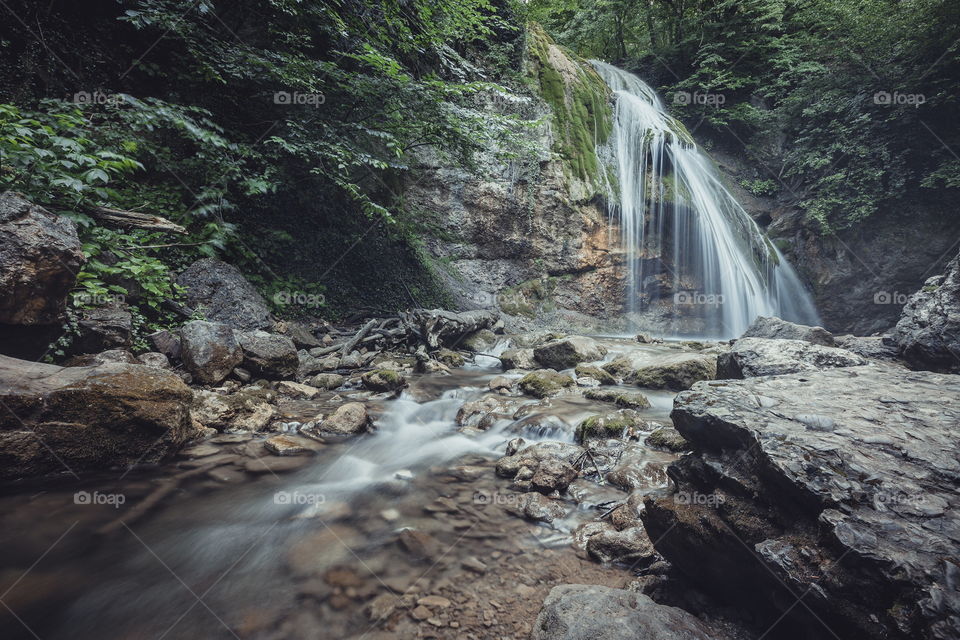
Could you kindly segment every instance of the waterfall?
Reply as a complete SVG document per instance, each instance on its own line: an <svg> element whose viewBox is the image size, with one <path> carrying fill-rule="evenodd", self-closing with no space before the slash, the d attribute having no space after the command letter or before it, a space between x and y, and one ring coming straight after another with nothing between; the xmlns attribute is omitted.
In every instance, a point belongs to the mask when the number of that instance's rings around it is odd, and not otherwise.
<svg viewBox="0 0 960 640"><path fill-rule="evenodd" d="M820 323L810 296L787 261L723 185L709 158L697 148L684 126L669 115L655 91L636 76L603 62L591 62L616 96L614 128L607 147L598 151L612 157L617 182L609 181L611 217L619 223L627 264L627 313L634 323L672 334L725 338L739 336L759 315L774 316L806 324Z"/></svg>

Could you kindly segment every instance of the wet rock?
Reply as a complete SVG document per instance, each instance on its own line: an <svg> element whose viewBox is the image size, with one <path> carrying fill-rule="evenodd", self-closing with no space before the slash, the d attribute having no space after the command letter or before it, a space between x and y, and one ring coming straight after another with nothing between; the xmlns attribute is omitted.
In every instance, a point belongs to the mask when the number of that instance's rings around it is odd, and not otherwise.
<svg viewBox="0 0 960 640"><path fill-rule="evenodd" d="M549 342L534 348L534 358L543 368L560 370L573 367L583 362L590 362L599 360L606 354L607 350L591 338L579 336L572 336Z"/></svg>
<svg viewBox="0 0 960 640"><path fill-rule="evenodd" d="M15 192L7 191L0 194L0 324L17 326L58 325L64 314L68 292L74 287L78 273L85 260L74 222L64 216L56 215L31 203ZM0 332L13 331L11 327L3 327Z"/></svg>
<svg viewBox="0 0 960 640"><path fill-rule="evenodd" d="M372 391L379 392L390 392L398 390L407 386L407 382L405 377L397 371L390 369L384 368L364 373L361 379L364 387Z"/></svg>
<svg viewBox="0 0 960 640"><path fill-rule="evenodd" d="M441 545L437 540L427 533L411 529L406 529L401 531L398 539L401 547L414 558L421 561L433 561L439 557L442 552Z"/></svg>
<svg viewBox="0 0 960 640"><path fill-rule="evenodd" d="M541 369L530 373L525 376L520 380L519 385L520 390L524 393L539 398L543 398L558 394L564 390L574 386L575 382L570 376L563 374L551 369Z"/></svg>
<svg viewBox="0 0 960 640"><path fill-rule="evenodd" d="M318 395L320 391L317 387L285 380L277 383L277 391L284 395L295 398L311 399Z"/></svg>
<svg viewBox="0 0 960 640"><path fill-rule="evenodd" d="M714 636L710 629L692 615L680 609L658 604L645 595L597 585L562 585L553 588L545 600L534 625L531 640L711 640Z"/></svg>
<svg viewBox="0 0 960 640"><path fill-rule="evenodd" d="M716 356L692 354L682 354L668 358L655 365L640 368L634 371L627 379L638 386L655 389L683 390L688 389L697 381L715 379L717 370L717 360Z"/></svg>
<svg viewBox="0 0 960 640"><path fill-rule="evenodd" d="M77 323L78 334L72 346L78 353L97 353L105 350L118 349L129 349L132 345L132 336L133 330L131 313L121 305L112 305L85 309L81 312L81 316Z"/></svg>
<svg viewBox="0 0 960 640"><path fill-rule="evenodd" d="M690 445L680 434L674 427L661 427L655 431L645 439L645 444L652 447L669 451L680 452L690 449Z"/></svg>
<svg viewBox="0 0 960 640"><path fill-rule="evenodd" d="M464 366L465 360L463 356L459 353L450 349L443 348L438 351L436 355L437 360L448 367L455 368Z"/></svg>
<svg viewBox="0 0 960 640"><path fill-rule="evenodd" d="M261 331L236 332L236 337L243 353L242 367L247 370L261 377L272 379L292 378L297 375L299 364L299 357L296 347L290 338Z"/></svg>
<svg viewBox="0 0 960 640"><path fill-rule="evenodd" d="M614 412L591 416L582 421L575 431L575 440L582 443L587 440L597 438L615 438L634 437L637 432L648 430L647 423L635 410L621 410Z"/></svg>
<svg viewBox="0 0 960 640"><path fill-rule="evenodd" d="M179 361L181 358L181 343L180 336L176 333L166 330L161 330L148 335L147 339L156 351L163 354L171 361Z"/></svg>
<svg viewBox="0 0 960 640"><path fill-rule="evenodd" d="M290 320L282 320L275 323L273 330L277 333L285 336L291 339L297 348L302 349L309 349L321 346L321 342L313 333L310 327L303 323Z"/></svg>
<svg viewBox="0 0 960 640"><path fill-rule="evenodd" d="M308 381L308 384L319 389L330 390L336 389L342 386L346 381L345 377L337 374L326 373L322 373L315 376Z"/></svg>
<svg viewBox="0 0 960 640"><path fill-rule="evenodd" d="M589 556L603 563L620 562L628 562L635 566L644 562L652 562L657 554L643 526L636 526L619 530L612 524L604 523L604 527L589 537L586 542L586 550Z"/></svg>
<svg viewBox="0 0 960 640"><path fill-rule="evenodd" d="M316 442L303 438L287 435L278 435L271 437L264 441L264 448L271 453L278 456L291 456L312 453L316 448Z"/></svg>
<svg viewBox="0 0 960 640"><path fill-rule="evenodd" d="M486 573L488 569L487 565L474 556L468 556L461 561L461 566L468 570L481 575Z"/></svg>
<svg viewBox="0 0 960 640"><path fill-rule="evenodd" d="M335 412L322 421L316 429L320 433L329 433L337 435L353 435L366 432L370 429L371 421L365 406L358 402L351 402L338 407Z"/></svg>
<svg viewBox="0 0 960 640"><path fill-rule="evenodd" d="M524 447L515 453L500 459L496 465L496 472L500 477L513 478L518 472L521 466L529 465L531 460L536 462L550 458L557 458L570 465L583 454L583 447L566 442L546 441L532 444ZM518 438L510 442L518 447L523 443L523 439Z"/></svg>
<svg viewBox="0 0 960 640"><path fill-rule="evenodd" d="M846 335L836 337L836 346L868 359L885 360L895 360L898 356L897 346L889 336L873 336L863 337Z"/></svg>
<svg viewBox="0 0 960 640"><path fill-rule="evenodd" d="M529 348L523 348L519 349L508 349L502 352L500 356L502 368L505 370L516 369L523 369L528 370L537 368L537 363L534 357L534 350Z"/></svg>
<svg viewBox="0 0 960 640"><path fill-rule="evenodd" d="M658 488L665 488L668 484L667 467L670 461L669 457L651 452L644 447L636 445L628 445L622 449L621 453L611 461L611 468L605 477L610 484L626 491L641 490L648 492ZM604 462L601 458L601 470Z"/></svg>
<svg viewBox="0 0 960 640"><path fill-rule="evenodd" d="M141 364L162 369L170 369L171 367L168 357L162 353L158 352L148 352L140 354L135 359Z"/></svg>
<svg viewBox="0 0 960 640"><path fill-rule="evenodd" d="M791 612L790 627L798 636L824 634L823 623L842 637L946 639L960 637L960 596L955 588L958 565L944 558L956 549L960 520L957 498L960 487L960 464L955 453L960 445L960 377L874 364L720 383L702 383L677 397L672 417L677 428L698 453L682 457L670 467L677 489L676 495L647 500L642 519L659 552L700 589L750 608L765 626L779 620L795 597L790 593L806 593L804 610Z"/></svg>
<svg viewBox="0 0 960 640"><path fill-rule="evenodd" d="M551 457L536 461L531 468L533 473L530 479L530 485L533 490L546 494L565 491L569 485L578 475L576 470L569 464L560 459Z"/></svg>
<svg viewBox="0 0 960 640"><path fill-rule="evenodd" d="M833 334L822 327L817 326L813 327L794 323L775 317L759 316L742 335L742 338L752 337L757 338L798 340L829 347L836 346Z"/></svg>
<svg viewBox="0 0 960 640"><path fill-rule="evenodd" d="M609 373L598 366L586 364L578 364L575 369L575 373L578 378L584 377L593 379L602 385L613 385L617 383L616 378Z"/></svg>
<svg viewBox="0 0 960 640"><path fill-rule="evenodd" d="M539 493L531 493L521 497L518 507L521 514L530 520L551 523L556 519L561 518L566 514L566 509L560 501L549 498Z"/></svg>
<svg viewBox="0 0 960 640"><path fill-rule="evenodd" d="M645 394L638 392L629 392L617 390L608 390L595 389L586 391L584 396L588 399L606 402L611 402L624 409L645 409L651 406L649 399Z"/></svg>
<svg viewBox="0 0 960 640"><path fill-rule="evenodd" d="M0 477L12 478L50 473L73 472L159 461L196 434L188 412L193 392L173 373L141 365L119 364L67 368L23 361L0 355L0 401L4 409L0 414Z"/></svg>
<svg viewBox="0 0 960 640"><path fill-rule="evenodd" d="M187 305L193 310L201 312L207 320L223 324L235 329L242 330L269 329L273 324L269 306L252 284L247 281L236 267L216 259L207 258L196 261L178 276L177 283L185 288Z"/></svg>
<svg viewBox="0 0 960 640"><path fill-rule="evenodd" d="M832 368L863 365L868 362L863 358L843 349L823 346L799 340L752 338L743 338L736 341L730 351L719 356L717 377L721 379L738 379L763 376L779 375Z"/></svg>
<svg viewBox="0 0 960 640"><path fill-rule="evenodd" d="M509 392L513 387L516 381L514 379L503 376L495 376L488 384L488 388L492 391L500 391Z"/></svg>
<svg viewBox="0 0 960 640"><path fill-rule="evenodd" d="M495 395L487 395L480 399L464 403L458 411L456 418L456 425L475 427L484 430L492 426L495 421L501 419L510 419L516 404L516 399Z"/></svg>
<svg viewBox="0 0 960 640"><path fill-rule="evenodd" d="M458 346L475 353L487 353L496 345L497 337L495 333L488 329L483 329L469 334L461 340Z"/></svg>
<svg viewBox="0 0 960 640"><path fill-rule="evenodd" d="M234 336L233 330L228 325L203 321L192 321L180 327L181 355L185 367L198 383L213 385L222 382L243 359L242 349Z"/></svg>
<svg viewBox="0 0 960 640"><path fill-rule="evenodd" d="M900 354L912 367L936 371L960 372L960 254L947 264L944 274L928 279L922 288L907 301L892 336Z"/></svg>
<svg viewBox="0 0 960 640"><path fill-rule="evenodd" d="M233 419L230 423L229 428L233 430L256 432L264 430L273 420L277 415L277 409L268 403L256 403L240 412Z"/></svg>

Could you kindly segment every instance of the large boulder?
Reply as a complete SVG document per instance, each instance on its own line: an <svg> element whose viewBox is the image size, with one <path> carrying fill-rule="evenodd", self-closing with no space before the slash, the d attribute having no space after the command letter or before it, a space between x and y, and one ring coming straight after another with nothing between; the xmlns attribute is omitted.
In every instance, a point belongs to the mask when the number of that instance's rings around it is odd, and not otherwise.
<svg viewBox="0 0 960 640"><path fill-rule="evenodd" d="M532 369L536 368L537 364L534 358L534 350L527 348L521 348L519 349L508 349L502 352L500 358L503 369L507 370L512 369Z"/></svg>
<svg viewBox="0 0 960 640"><path fill-rule="evenodd" d="M770 317L759 316L740 337L752 337L774 339L781 339L800 340L825 346L835 346L834 335L822 327L802 325L783 320L777 317Z"/></svg>
<svg viewBox="0 0 960 640"><path fill-rule="evenodd" d="M641 387L656 389L684 390L690 388L695 382L712 379L716 376L717 368L717 357L713 355L704 355L692 353L685 353L671 356L661 359L658 363L636 369L624 379Z"/></svg>
<svg viewBox="0 0 960 640"><path fill-rule="evenodd" d="M41 356L49 343L59 337L68 293L74 286L84 259L75 224L66 217L56 215L32 204L15 192L0 192L0 352L32 358Z"/></svg>
<svg viewBox="0 0 960 640"><path fill-rule="evenodd" d="M178 276L177 283L185 288L188 306L201 313L208 320L224 324L239 330L269 329L274 325L270 310L266 302L252 284L247 281L236 267L216 259L206 258L195 262Z"/></svg>
<svg viewBox="0 0 960 640"><path fill-rule="evenodd" d="M133 328L132 314L120 304L84 309L81 313L77 328L78 334L71 347L77 352L87 354L116 349L128 349L132 346Z"/></svg>
<svg viewBox="0 0 960 640"><path fill-rule="evenodd" d="M535 622L530 640L709 640L714 637L709 628L694 616L678 608L657 604L647 596L630 591L597 585L558 585L550 591Z"/></svg>
<svg viewBox="0 0 960 640"><path fill-rule="evenodd" d="M960 372L960 254L947 265L945 273L928 279L922 288L907 301L893 334L893 339L901 356L914 368L950 372Z"/></svg>
<svg viewBox="0 0 960 640"><path fill-rule="evenodd" d="M255 374L267 378L275 379L292 378L296 376L299 366L299 357L297 349L291 338L284 336L271 334L263 331L234 332L243 354L242 367Z"/></svg>
<svg viewBox="0 0 960 640"><path fill-rule="evenodd" d="M844 349L823 346L800 340L753 338L741 338L735 342L731 350L718 356L717 379L736 379L813 371L831 368L857 366L867 364L867 360L860 356Z"/></svg>
<svg viewBox="0 0 960 640"><path fill-rule="evenodd" d="M641 517L656 547L693 584L734 606L748 608L762 626L781 621L771 636L918 639L960 638L960 595L956 554L960 541L960 376L913 371L877 364L787 375L700 384L677 396L672 416L677 429L696 451L679 459L669 470L677 491L672 495L647 498ZM802 593L803 607L793 607Z"/></svg>
<svg viewBox="0 0 960 640"><path fill-rule="evenodd" d="M0 477L7 479L59 472L77 474L83 471L128 466L143 462L156 462L185 442L194 432L189 413L192 392L175 374L152 367L114 363L95 366L66 368L0 356L0 471Z"/></svg>
<svg viewBox="0 0 960 640"><path fill-rule="evenodd" d="M192 321L180 328L181 356L185 367L197 382L204 384L219 384L243 361L243 351L231 328L224 324L201 321Z"/></svg>
<svg viewBox="0 0 960 640"><path fill-rule="evenodd" d="M575 381L570 376L563 374L551 369L542 369L529 373L520 380L519 385L520 390L524 393L539 398L545 398L557 394L575 385Z"/></svg>
<svg viewBox="0 0 960 640"><path fill-rule="evenodd" d="M608 352L605 348L589 337L572 336L552 341L534 348L534 356L538 363L545 368L560 370L574 367L583 362L592 362L600 359Z"/></svg>

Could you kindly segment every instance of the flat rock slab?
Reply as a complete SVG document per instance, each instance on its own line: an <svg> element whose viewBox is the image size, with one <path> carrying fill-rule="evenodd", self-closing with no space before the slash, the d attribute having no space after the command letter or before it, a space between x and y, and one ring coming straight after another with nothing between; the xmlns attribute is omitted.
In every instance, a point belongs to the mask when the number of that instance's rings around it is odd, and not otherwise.
<svg viewBox="0 0 960 640"><path fill-rule="evenodd" d="M647 596L625 590L595 585L559 585L550 591L538 616L531 636L531 640L708 640L713 637L710 631L701 621L681 609L657 604Z"/></svg>
<svg viewBox="0 0 960 640"><path fill-rule="evenodd" d="M804 602L832 627L859 636L899 638L960 638L960 594L958 590L960 535L960 376L907 371L898 367L871 365L746 380L704 382L677 396L672 417L677 429L699 454L685 457L672 466L679 493L648 502L642 518L653 540L666 533L657 550L705 586L730 598L733 585L769 582L771 574L794 593L807 593ZM758 608L769 586L752 595Z"/></svg>

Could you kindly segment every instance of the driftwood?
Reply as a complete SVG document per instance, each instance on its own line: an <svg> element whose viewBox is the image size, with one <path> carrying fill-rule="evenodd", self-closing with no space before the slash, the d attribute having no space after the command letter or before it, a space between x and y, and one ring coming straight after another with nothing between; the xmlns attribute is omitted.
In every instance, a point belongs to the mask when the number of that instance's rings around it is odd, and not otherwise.
<svg viewBox="0 0 960 640"><path fill-rule="evenodd" d="M184 227L160 216L138 212L121 210L104 207L97 207L90 212L92 217L102 222L123 227L131 227L156 231L162 231L184 235L188 232Z"/></svg>
<svg viewBox="0 0 960 640"><path fill-rule="evenodd" d="M416 309L401 316L404 324L410 333L430 348L435 349L443 345L452 345L470 333L483 329L488 329L494 326L498 319L498 315L492 311L480 310L461 312L454 312L442 310L436 310Z"/></svg>
<svg viewBox="0 0 960 640"><path fill-rule="evenodd" d="M340 351L341 358L348 355L365 336L378 324L378 320L374 319L365 324L350 340L344 343Z"/></svg>

